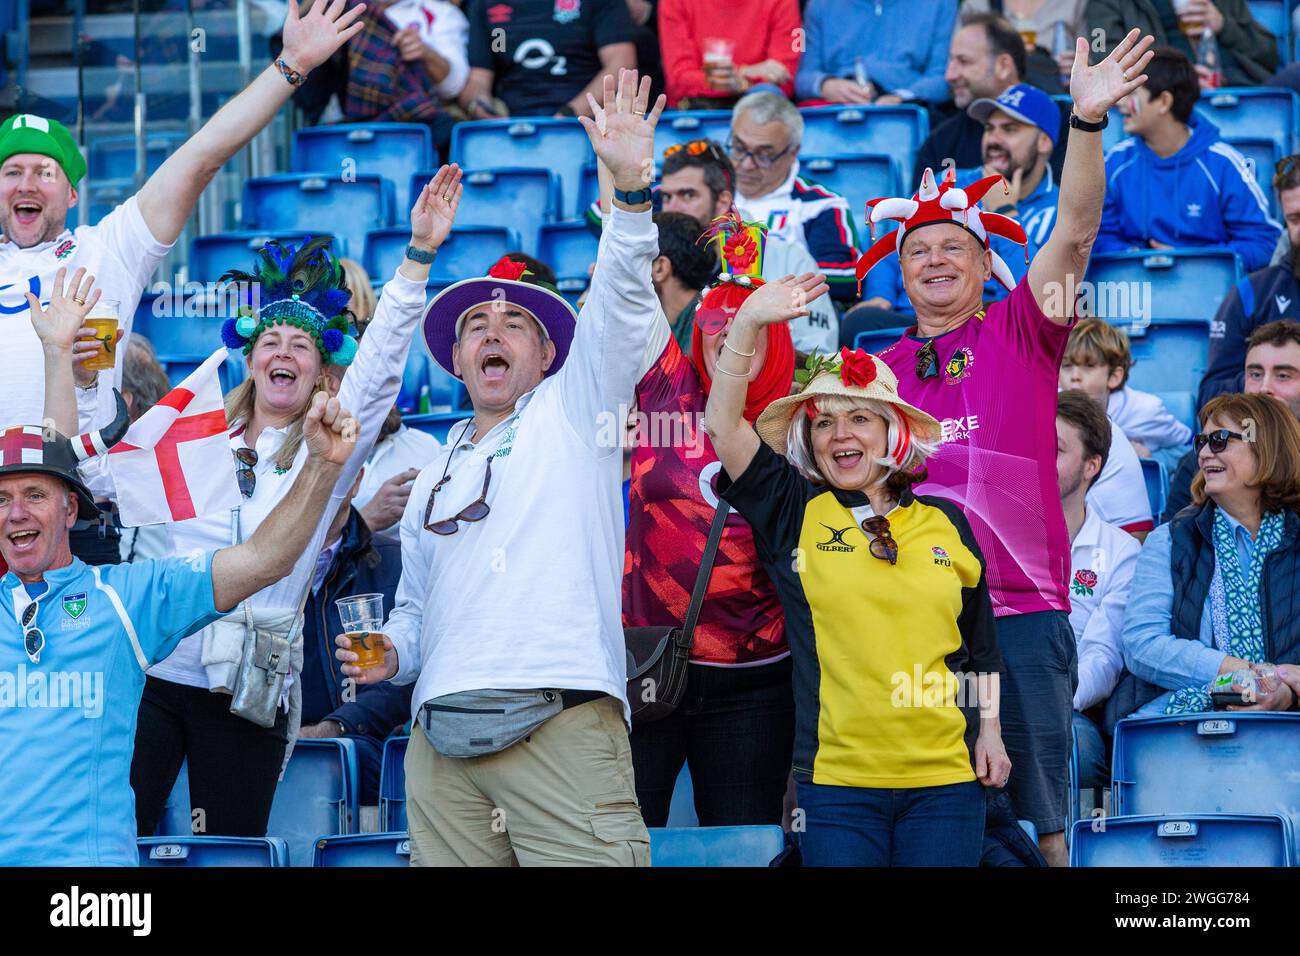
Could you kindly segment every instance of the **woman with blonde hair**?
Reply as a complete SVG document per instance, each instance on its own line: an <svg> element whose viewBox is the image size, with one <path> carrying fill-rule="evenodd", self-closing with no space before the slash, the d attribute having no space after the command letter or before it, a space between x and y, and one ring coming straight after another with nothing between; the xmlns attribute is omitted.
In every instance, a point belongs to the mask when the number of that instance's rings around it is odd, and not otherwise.
<svg viewBox="0 0 1300 956"><path fill-rule="evenodd" d="M196 553L246 539L290 489L306 458L301 425L316 391L331 391L327 366L344 366L337 397L355 412L359 428L353 452L337 480L334 505L326 508L310 543L290 575L249 598L224 619L183 640L168 658L150 669L140 707L131 776L140 835L152 835L182 762L187 760L191 807L204 809L207 834L264 836L278 777L298 731L301 702L301 609L328 526L355 480L398 391L412 334L423 310L429 264L451 228L461 193L459 168L445 165L422 191L411 212L411 238L404 261L385 286L368 333L359 345L351 333L348 305L352 294L326 241L311 239L295 250L271 243L259 253L257 274L228 273L226 278L248 283L257 297L221 330L224 343L245 353L250 376L225 399L233 462L243 502L236 510L173 522L169 527L173 555Z"/></svg>
<svg viewBox="0 0 1300 956"><path fill-rule="evenodd" d="M782 601L794 671L796 731L793 772L807 828L800 843L805 864L856 866L977 866L982 854L985 812L984 786L1002 787L1010 774L997 715L997 672L1001 670L983 558L961 509L948 501L911 492L942 439L938 421L899 398L895 376L884 362L861 350L832 357L814 355L795 378L803 388L770 404L752 427L744 418L746 383L759 334L765 326L807 314L806 303L827 291L823 277L809 274L766 284L744 300L727 335L706 409L706 426L722 464L719 492L752 526L758 551Z"/></svg>

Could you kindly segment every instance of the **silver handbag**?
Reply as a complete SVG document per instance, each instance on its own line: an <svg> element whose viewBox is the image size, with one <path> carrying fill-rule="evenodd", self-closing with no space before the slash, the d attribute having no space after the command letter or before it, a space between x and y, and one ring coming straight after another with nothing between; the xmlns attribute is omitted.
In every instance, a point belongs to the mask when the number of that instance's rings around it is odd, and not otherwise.
<svg viewBox="0 0 1300 956"><path fill-rule="evenodd" d="M311 583L309 579L297 615L288 633L284 634L255 626L247 599L241 603L244 612L245 628L242 653L233 691L230 712L261 727L274 727L282 698L285 680L290 668L292 644L302 627L302 614ZM232 518L232 536L239 544L239 509L235 508Z"/></svg>

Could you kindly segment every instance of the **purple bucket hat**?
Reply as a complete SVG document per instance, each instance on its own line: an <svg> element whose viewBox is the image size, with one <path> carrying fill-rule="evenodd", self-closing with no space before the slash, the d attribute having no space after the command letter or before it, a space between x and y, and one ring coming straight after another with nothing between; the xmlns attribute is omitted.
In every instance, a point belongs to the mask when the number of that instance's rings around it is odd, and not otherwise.
<svg viewBox="0 0 1300 956"><path fill-rule="evenodd" d="M426 309L423 321L424 340L430 355L444 370L453 375L452 348L457 338L457 324L468 311L481 304L502 300L527 310L543 325L556 350L555 359L545 374L548 378L561 367L567 357L575 331L577 318L573 309L563 297L547 288L508 277L522 274L524 265L504 258L492 267L487 277L462 280L447 287L430 302Z"/></svg>

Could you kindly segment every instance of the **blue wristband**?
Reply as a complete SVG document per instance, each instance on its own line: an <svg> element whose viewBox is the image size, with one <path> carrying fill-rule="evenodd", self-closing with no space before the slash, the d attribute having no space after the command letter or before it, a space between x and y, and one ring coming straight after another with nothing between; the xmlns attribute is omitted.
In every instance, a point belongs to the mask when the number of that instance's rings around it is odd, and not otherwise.
<svg viewBox="0 0 1300 956"><path fill-rule="evenodd" d="M616 188L614 190L614 198L626 205L633 206L652 202L653 192L649 187L629 192Z"/></svg>

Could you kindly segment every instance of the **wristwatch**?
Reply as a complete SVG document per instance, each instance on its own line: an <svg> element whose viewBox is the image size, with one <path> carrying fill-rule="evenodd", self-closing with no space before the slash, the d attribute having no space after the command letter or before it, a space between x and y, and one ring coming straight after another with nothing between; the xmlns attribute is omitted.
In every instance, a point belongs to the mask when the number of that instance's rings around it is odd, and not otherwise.
<svg viewBox="0 0 1300 956"><path fill-rule="evenodd" d="M1069 124L1073 128L1088 132L1100 132L1108 126L1109 118L1109 113L1105 114L1101 122L1095 123L1085 121L1072 111L1071 111Z"/></svg>
<svg viewBox="0 0 1300 956"><path fill-rule="evenodd" d="M614 198L625 205L634 206L652 202L653 191L648 187L633 191L625 191L616 187L614 190Z"/></svg>
<svg viewBox="0 0 1300 956"><path fill-rule="evenodd" d="M436 250L426 250L420 249L412 244L408 244L405 251L406 258L421 264L430 264L435 260L436 254Z"/></svg>

